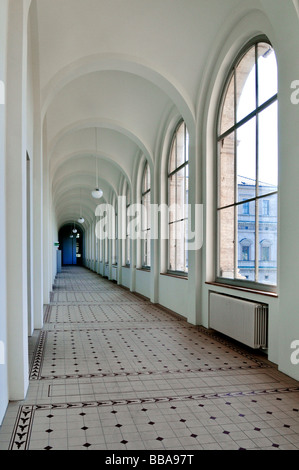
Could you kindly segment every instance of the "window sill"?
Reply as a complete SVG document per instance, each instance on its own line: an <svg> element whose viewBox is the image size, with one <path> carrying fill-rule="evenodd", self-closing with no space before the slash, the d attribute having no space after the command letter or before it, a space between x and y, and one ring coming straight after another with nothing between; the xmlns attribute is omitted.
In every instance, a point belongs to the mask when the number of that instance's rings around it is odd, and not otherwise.
<svg viewBox="0 0 299 470"><path fill-rule="evenodd" d="M207 282L204 284L220 287L227 288L240 291L252 293L260 295L267 296L274 298L278 298L278 294L273 292L265 291L262 290L245 287L237 286L233 286L229 284L222 283L216 282Z"/></svg>
<svg viewBox="0 0 299 470"><path fill-rule="evenodd" d="M138 271L149 272L152 270L150 268L142 267L140 268L135 269Z"/></svg>
<svg viewBox="0 0 299 470"><path fill-rule="evenodd" d="M171 277L179 279L188 280L188 276L184 275L175 274L169 273L160 273L160 275L165 276Z"/></svg>
<svg viewBox="0 0 299 470"><path fill-rule="evenodd" d="M121 266L123 267L121 268L126 268L130 269L131 266L126 264Z"/></svg>

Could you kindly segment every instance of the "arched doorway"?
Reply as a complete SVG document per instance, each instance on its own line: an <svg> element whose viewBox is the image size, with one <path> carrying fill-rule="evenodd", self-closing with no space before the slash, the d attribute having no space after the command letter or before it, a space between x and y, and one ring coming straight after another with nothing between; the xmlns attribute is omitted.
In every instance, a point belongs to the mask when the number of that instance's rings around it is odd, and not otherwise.
<svg viewBox="0 0 299 470"><path fill-rule="evenodd" d="M83 231L81 227L76 224L66 224L60 229L59 234L59 248L62 252L61 261L62 259L62 265L77 265L82 266L83 258ZM74 233L74 228L78 232Z"/></svg>

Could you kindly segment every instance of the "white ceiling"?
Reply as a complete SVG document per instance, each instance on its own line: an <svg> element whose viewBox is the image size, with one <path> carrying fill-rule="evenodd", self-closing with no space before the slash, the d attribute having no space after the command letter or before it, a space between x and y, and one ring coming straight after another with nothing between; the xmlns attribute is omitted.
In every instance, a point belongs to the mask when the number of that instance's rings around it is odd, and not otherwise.
<svg viewBox="0 0 299 470"><path fill-rule="evenodd" d="M247 0L36 0L32 2L36 20L31 22L35 32L35 42L32 46L38 53L38 60L42 114L44 121L48 162L50 170L54 207L59 225L79 217L79 203L84 208L87 220L91 219L96 206L90 194L95 185L95 160L97 156L100 175L100 183L104 190L104 198L108 200L111 196L111 191L118 191L123 177L131 183L136 166L142 154L153 163L157 158L158 140L170 114L182 115L189 127L195 126L195 117L200 86L213 45L233 18L248 6ZM95 127L97 131L97 145L95 138Z"/></svg>

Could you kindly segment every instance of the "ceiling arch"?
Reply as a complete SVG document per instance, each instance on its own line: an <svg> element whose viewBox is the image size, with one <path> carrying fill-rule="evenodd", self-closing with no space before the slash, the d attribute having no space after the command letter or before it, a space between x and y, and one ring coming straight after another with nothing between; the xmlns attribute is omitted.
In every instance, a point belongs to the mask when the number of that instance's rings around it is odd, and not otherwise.
<svg viewBox="0 0 299 470"><path fill-rule="evenodd" d="M49 180L52 204L57 220L63 221L72 216L81 200L86 210L93 212L94 206L90 193L95 184L95 160L100 164L99 181L104 190L105 201L111 199L112 194L118 194L125 178L128 182L133 196L138 178L139 164L144 158L148 161L153 177L156 163L159 159L159 150L171 115L181 116L186 123L193 146L196 136L196 116L198 100L198 92L210 54L210 47L223 22L229 18L240 0L208 0L193 1L167 0L79 0L33 0L31 6L35 59L38 75L41 123L43 131L44 167L50 169ZM95 129L100 134L100 140L95 143ZM31 1L26 0L29 9Z"/></svg>
<svg viewBox="0 0 299 470"><path fill-rule="evenodd" d="M139 147L144 147L152 153L161 123L161 117L172 108L173 104L166 95L153 85L149 81L127 72L107 72L95 72L87 74L75 79L67 85L56 95L48 109L46 116L47 140L50 154L58 141L64 133L82 126L98 127L107 126L118 131L134 141Z"/></svg>
<svg viewBox="0 0 299 470"><path fill-rule="evenodd" d="M149 82L164 92L167 97L177 106L189 127L194 127L195 109L187 93L176 81L174 77L170 77L164 76L162 72L156 70L142 59L118 54L104 53L91 55L87 57L83 57L71 64L69 64L59 71L47 84L42 91L42 117L44 117L56 96L69 84L74 80L91 73L100 72L123 72L135 75Z"/></svg>
<svg viewBox="0 0 299 470"><path fill-rule="evenodd" d="M55 159L55 151L56 153L56 159L59 159L59 146L63 146L63 140L70 136L76 140L76 134L83 130L89 130L92 134L97 127L102 133L105 129L116 132L112 136L111 134L110 142L106 143L106 149L116 147L120 137L124 137L127 139L121 139L122 144L127 146L131 156L137 155L138 151L143 153L151 165L153 164L154 158L153 154L148 144L142 141L136 134L133 129L129 129L125 127L121 123L102 118L90 118L83 121L77 121L62 129L59 132L51 143L48 154L49 154L49 162L52 158ZM97 151L95 146L94 137L89 137L89 148L91 149L91 153L100 153L101 148L99 145L99 150ZM78 149L78 144L73 150ZM69 141L69 149L71 145ZM99 144L101 145L101 140Z"/></svg>
<svg viewBox="0 0 299 470"><path fill-rule="evenodd" d="M89 174L92 175L95 183L96 167L98 167L98 176L99 180L105 181L109 181L109 175L111 175L110 167L113 167L117 173L117 178L121 174L126 178L130 180L129 176L127 174L121 166L119 162L115 161L114 156L105 154L101 152L94 152L87 150L84 154L80 151L69 154L65 154L59 161L56 161L56 165L52 168L53 175L52 179L54 183L55 182L59 181L60 174L61 170L64 166L69 164L73 166L75 162L81 161L84 166L86 173L89 169ZM107 168L110 168L108 173Z"/></svg>

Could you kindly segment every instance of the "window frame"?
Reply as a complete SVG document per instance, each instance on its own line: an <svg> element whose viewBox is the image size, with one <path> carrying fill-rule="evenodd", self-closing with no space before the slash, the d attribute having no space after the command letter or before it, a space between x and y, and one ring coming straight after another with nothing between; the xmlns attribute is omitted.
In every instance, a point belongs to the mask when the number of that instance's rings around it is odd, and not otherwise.
<svg viewBox="0 0 299 470"><path fill-rule="evenodd" d="M129 230L129 220L130 216L128 215L130 206L131 206L130 189L128 182L126 185L126 212L125 216L126 224L126 229L125 250L125 261L124 266L129 267L131 266L131 242Z"/></svg>
<svg viewBox="0 0 299 470"><path fill-rule="evenodd" d="M184 169L185 175L184 177L186 181L186 167L189 171L189 149L187 148L188 142L187 136L189 135L187 127L185 122L182 118L177 124L173 133L169 149L167 163L167 205L169 208L170 190L170 178L177 173ZM177 166L177 161L174 170L170 169L173 148L176 142L177 136L181 126L184 126L184 163ZM182 277L188 277L188 267L187 261L188 257L188 235L186 238L186 230L184 230L184 253L185 265L187 268L185 271L174 269L170 269L170 240L168 236L167 255L167 274L174 275ZM187 223L187 231L188 229L188 213L181 219L176 219L170 222L168 219L168 234L170 234L170 225L175 223L182 222ZM177 261L177 247L175 247L175 258ZM175 204L177 204L177 187L176 189ZM186 194L184 197L184 204L186 204ZM175 266L177 266L177 262L175 260ZM189 192L189 185L188 190Z"/></svg>
<svg viewBox="0 0 299 470"><path fill-rule="evenodd" d="M264 35L259 35L246 43L240 50L227 73L220 95L219 103L216 116L215 136L216 148L216 172L215 185L216 189L215 208L215 225L216 229L215 260L215 282L224 285L274 293L276 293L278 288L278 264L276 268L276 284L265 284L257 281L257 274L255 274L255 280L251 281L247 279L236 279L236 269L235 270L234 278L220 276L220 222L219 217L220 211L226 208L234 208L234 223L238 225L238 208L247 203L249 207L254 202L256 211L255 218L256 229L259 225L259 220L261 215L263 215L263 209L259 202L273 196L277 196L277 205L279 194L279 186L277 183L277 189L268 193L262 194L256 193L254 197L238 201L235 196L234 202L225 206L221 206L219 198L220 186L219 182L220 148L220 143L227 137L234 133L253 118L257 118L264 110L269 108L273 103L278 103L278 91L272 96L261 104L258 103L258 86L257 51L259 43L266 43L275 51L269 39ZM236 103L236 78L234 88L234 124L221 133L221 120L225 104L226 96L228 90L232 79L236 74L237 67L245 56L255 46L255 65L256 69L255 90L255 95L256 101L254 110L250 112L238 121L236 112L237 108ZM235 267L238 262L238 240L235 229L234 235L235 255ZM259 125L257 121L256 126L256 137L257 139L255 153L257 165L259 161L258 146ZM235 187L237 187L236 180L238 176L236 170L236 146L234 149L234 169ZM255 253L256 273L258 272L259 266L259 253ZM254 235L255 239L255 245L258 246L258 242L259 232L256 230ZM277 212L277 228L276 233L278 239L278 209ZM255 189L259 186L259 182L256 177L255 185ZM276 251L278 256L278 244L277 242ZM278 64L277 66L277 76L278 74Z"/></svg>
<svg viewBox="0 0 299 470"><path fill-rule="evenodd" d="M145 232L151 232L151 228L150 223L146 225L147 229L143 229L144 216L144 212L142 209L141 218L141 235L142 233L141 240L141 265L142 269L147 270L151 270L151 246L149 246L149 260L146 258L145 260L145 242L149 243L148 241L145 236L144 237ZM144 200L145 196L151 197L151 180L150 167L147 159L144 164L141 181L141 207L143 208L144 204ZM147 171L149 175L149 187L144 191L144 183ZM149 216L146 212L147 222ZM149 242L151 244L151 236ZM150 207L150 201L149 204Z"/></svg>
<svg viewBox="0 0 299 470"><path fill-rule="evenodd" d="M114 217L114 220L112 220L112 224L113 224L112 228L111 241L112 247L111 245L112 251L112 258L111 262L112 266L117 267L119 263L118 236L118 210L117 197L115 196L113 200L113 210L112 217Z"/></svg>

